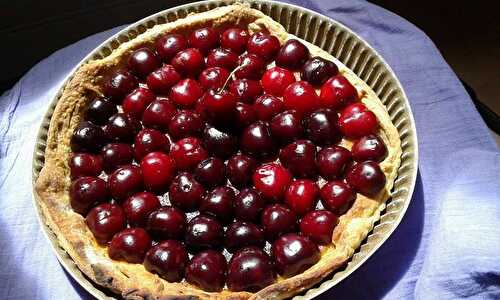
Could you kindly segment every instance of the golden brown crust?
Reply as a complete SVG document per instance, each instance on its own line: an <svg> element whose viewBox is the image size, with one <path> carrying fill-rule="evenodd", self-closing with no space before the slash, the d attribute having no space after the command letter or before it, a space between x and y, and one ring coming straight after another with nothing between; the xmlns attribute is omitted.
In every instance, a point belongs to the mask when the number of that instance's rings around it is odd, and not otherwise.
<svg viewBox="0 0 500 300"><path fill-rule="evenodd" d="M222 291L218 293L205 292L185 282L177 283L170 283L153 274L146 271L142 265L113 261L107 255L106 248L98 245L86 225L83 217L71 210L68 192L70 182L67 162L71 152L69 142L73 130L80 120L85 106L93 96L101 93L102 80L108 72L120 67L130 52L141 46L148 45L161 34L168 32L186 32L194 28L208 25L220 28L236 24L247 26L250 31L266 30L276 35L282 42L291 37L282 26L260 12L242 4L235 4L192 16L170 23L158 25L119 47L109 56L101 60L91 62L79 68L64 90L51 119L45 154L45 164L36 182L35 188L44 221L56 235L61 246L68 253L85 275L98 284L128 299L279 299L294 295L312 286L341 266L350 258L373 227L374 222L378 220L387 200L399 167L401 151L399 136L384 107L373 91L341 63L319 48L306 42L312 53L335 61L340 67L342 73L355 85L362 95L362 101L377 115L381 128L379 134L386 143L388 150L388 157L380 164L387 178L386 188L375 197L368 198L359 194L352 208L342 217L332 236L332 245L323 248L321 260L303 273L287 279L281 278L275 283L256 293ZM350 141L343 141L344 146L350 147Z"/></svg>

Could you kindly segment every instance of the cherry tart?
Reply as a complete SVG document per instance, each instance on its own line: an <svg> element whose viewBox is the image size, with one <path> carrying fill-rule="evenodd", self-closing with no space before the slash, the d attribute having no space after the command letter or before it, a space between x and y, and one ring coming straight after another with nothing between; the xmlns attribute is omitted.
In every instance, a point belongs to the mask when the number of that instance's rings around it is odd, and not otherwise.
<svg viewBox="0 0 500 300"><path fill-rule="evenodd" d="M235 4L155 27L115 50L111 56L82 66L65 90L55 110L49 132L45 165L35 185L46 219L76 263L89 278L126 298L286 298L313 285L347 261L371 229L376 213L388 197L399 165L400 139L384 107L369 87L335 59L320 49L290 35L276 22L243 4Z"/></svg>

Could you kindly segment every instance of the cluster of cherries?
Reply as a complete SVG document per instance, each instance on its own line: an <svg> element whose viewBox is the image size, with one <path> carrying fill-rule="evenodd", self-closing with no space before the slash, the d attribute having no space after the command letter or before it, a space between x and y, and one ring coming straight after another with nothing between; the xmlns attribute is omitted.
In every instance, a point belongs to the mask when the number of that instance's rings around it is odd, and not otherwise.
<svg viewBox="0 0 500 300"><path fill-rule="evenodd" d="M157 39L154 49L142 48L130 53L127 68L114 72L103 86L104 97L98 97L87 106L84 120L75 128L71 142L73 153L69 163L72 180L70 195L72 209L84 216L91 231L100 243L109 245L108 252L112 259L144 264L145 268L171 282L185 280L207 291L219 291L227 284L228 290L255 292L274 282L277 274L286 277L301 273L321 259L318 245L329 244L339 216L347 211L359 193L370 196L377 194L385 186L385 176L378 164L386 155L386 146L376 134L378 124L376 116L359 101L356 89L340 74L335 64L320 57L311 57L306 46L294 38L281 45L275 36L261 31L251 35L243 29L231 28L218 32L210 27L193 30L188 37L178 34L168 34ZM351 150L337 145L344 137L354 142ZM223 253L232 253L228 262Z"/></svg>

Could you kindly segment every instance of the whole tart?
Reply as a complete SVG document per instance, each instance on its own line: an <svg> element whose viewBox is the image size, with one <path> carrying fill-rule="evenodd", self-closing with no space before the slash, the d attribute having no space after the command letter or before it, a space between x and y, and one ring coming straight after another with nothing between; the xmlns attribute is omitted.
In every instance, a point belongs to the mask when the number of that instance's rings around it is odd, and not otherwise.
<svg viewBox="0 0 500 300"><path fill-rule="evenodd" d="M399 135L384 106L373 91L349 69L323 50L286 32L281 25L262 13L244 4L236 3L153 27L132 40L121 45L108 56L81 66L67 85L55 109L48 132L44 166L36 182L38 200L47 224L56 235L60 245L91 280L127 299L165 299L169 298L210 299L280 299L290 297L314 285L346 263L372 229L388 199L400 164L401 148Z"/></svg>

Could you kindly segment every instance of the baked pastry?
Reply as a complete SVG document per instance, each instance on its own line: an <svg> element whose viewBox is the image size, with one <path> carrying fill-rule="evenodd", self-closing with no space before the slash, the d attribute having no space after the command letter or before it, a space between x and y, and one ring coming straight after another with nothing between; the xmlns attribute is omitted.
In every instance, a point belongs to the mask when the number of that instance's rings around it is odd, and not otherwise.
<svg viewBox="0 0 500 300"><path fill-rule="evenodd" d="M383 105L371 89L337 60L319 48L287 33L282 26L258 11L237 3L154 27L120 46L105 58L89 62L78 69L64 90L52 117L47 139L44 166L36 182L36 192L44 218L76 265L95 283L129 299L198 298L264 299L290 297L312 286L347 262L373 227L389 196L400 162L401 149L399 136Z"/></svg>

